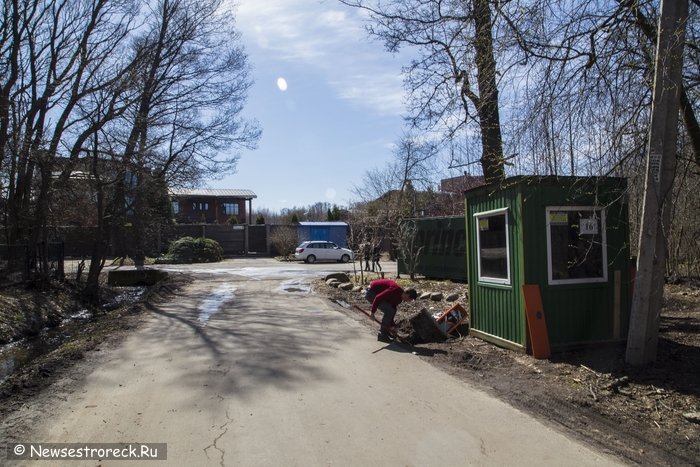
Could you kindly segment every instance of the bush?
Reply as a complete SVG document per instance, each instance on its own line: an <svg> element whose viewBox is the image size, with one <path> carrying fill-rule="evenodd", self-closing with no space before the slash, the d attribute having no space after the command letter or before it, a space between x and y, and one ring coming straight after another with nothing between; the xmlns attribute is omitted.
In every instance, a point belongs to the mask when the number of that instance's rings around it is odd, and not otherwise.
<svg viewBox="0 0 700 467"><path fill-rule="evenodd" d="M170 243L166 258L173 261L186 263L211 262L221 261L223 257L223 248L214 240L201 237L197 238L189 237L183 237Z"/></svg>
<svg viewBox="0 0 700 467"><path fill-rule="evenodd" d="M289 259L294 252L296 247L299 243L298 236L296 229L281 227L270 232L270 241L280 255L282 255L285 259Z"/></svg>

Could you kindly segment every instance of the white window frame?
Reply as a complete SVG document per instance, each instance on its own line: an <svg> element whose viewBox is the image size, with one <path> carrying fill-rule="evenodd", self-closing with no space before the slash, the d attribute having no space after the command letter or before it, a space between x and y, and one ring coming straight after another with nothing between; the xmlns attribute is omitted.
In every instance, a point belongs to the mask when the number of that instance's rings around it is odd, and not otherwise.
<svg viewBox="0 0 700 467"><path fill-rule="evenodd" d="M509 209L508 207L488 211L480 212L473 214L475 225L476 248L478 273L478 282L502 285L511 285L511 267L509 231ZM505 215L506 258L506 278L498 278L483 276L481 270L481 254L479 228L479 220L485 218L498 216L499 215Z"/></svg>
<svg viewBox="0 0 700 467"><path fill-rule="evenodd" d="M606 231L606 211L604 207L596 206L549 206L545 208L546 224L547 246L547 258L548 280L549 285L583 284L608 282L607 238ZM600 223L602 251L603 277L589 278L563 279L553 279L552 258L551 229L551 211L592 211L600 214Z"/></svg>

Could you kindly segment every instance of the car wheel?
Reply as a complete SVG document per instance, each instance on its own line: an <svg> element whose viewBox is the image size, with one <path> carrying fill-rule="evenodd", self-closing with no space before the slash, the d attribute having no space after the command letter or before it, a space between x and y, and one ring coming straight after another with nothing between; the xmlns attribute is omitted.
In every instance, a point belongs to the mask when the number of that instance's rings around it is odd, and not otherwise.
<svg viewBox="0 0 700 467"><path fill-rule="evenodd" d="M307 255L306 262L309 263L314 263L316 261L316 257L313 255L309 255L308 257Z"/></svg>
<svg viewBox="0 0 700 467"><path fill-rule="evenodd" d="M345 263L349 262L350 258L349 255L345 254L341 256L341 262Z"/></svg>

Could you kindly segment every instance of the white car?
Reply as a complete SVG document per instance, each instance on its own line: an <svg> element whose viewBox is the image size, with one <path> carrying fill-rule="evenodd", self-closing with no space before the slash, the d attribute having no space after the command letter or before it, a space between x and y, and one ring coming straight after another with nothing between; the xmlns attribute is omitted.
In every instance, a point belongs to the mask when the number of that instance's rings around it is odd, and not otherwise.
<svg viewBox="0 0 700 467"><path fill-rule="evenodd" d="M353 260L353 252L346 248L342 248L333 242L327 241L304 241L295 249L295 259L302 260L308 263L313 263L317 261L336 261L344 263Z"/></svg>

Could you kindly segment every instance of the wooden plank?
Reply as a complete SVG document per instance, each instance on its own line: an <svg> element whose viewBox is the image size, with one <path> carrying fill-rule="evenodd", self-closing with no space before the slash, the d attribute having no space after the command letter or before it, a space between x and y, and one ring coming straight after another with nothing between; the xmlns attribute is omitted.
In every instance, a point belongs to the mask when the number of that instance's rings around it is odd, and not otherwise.
<svg viewBox="0 0 700 467"><path fill-rule="evenodd" d="M525 305L528 328L531 340L532 353L535 358L540 359L545 359L551 357L551 352L542 301L541 298L539 285L523 284L522 289Z"/></svg>

